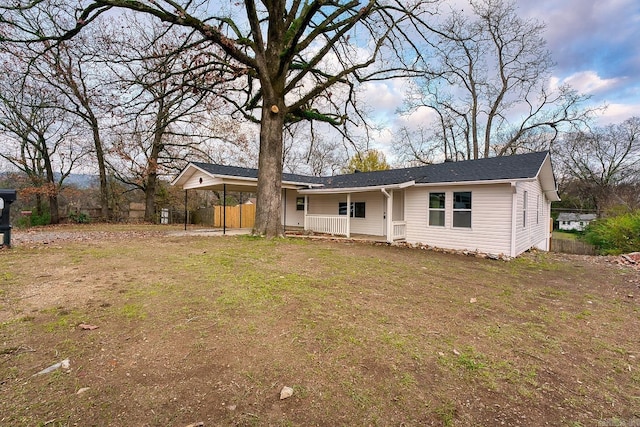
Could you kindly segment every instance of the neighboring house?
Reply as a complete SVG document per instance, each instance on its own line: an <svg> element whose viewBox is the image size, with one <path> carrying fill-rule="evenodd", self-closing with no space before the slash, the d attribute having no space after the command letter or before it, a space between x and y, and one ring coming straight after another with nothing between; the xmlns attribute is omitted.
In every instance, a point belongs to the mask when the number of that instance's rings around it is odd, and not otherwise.
<svg viewBox="0 0 640 427"><path fill-rule="evenodd" d="M549 152L537 152L527 154L436 164L417 167L323 177L283 174L282 182L283 224L287 227L300 227L310 231L350 237L355 234L381 237L388 242L401 241L443 248L516 256L533 247L548 251L551 229L550 212L551 202L559 200ZM172 183L185 189L255 192L257 181L257 169L201 163L190 163Z"/></svg>
<svg viewBox="0 0 640 427"><path fill-rule="evenodd" d="M560 213L558 216L559 230L572 230L583 231L587 225L598 217L594 214L565 213Z"/></svg>

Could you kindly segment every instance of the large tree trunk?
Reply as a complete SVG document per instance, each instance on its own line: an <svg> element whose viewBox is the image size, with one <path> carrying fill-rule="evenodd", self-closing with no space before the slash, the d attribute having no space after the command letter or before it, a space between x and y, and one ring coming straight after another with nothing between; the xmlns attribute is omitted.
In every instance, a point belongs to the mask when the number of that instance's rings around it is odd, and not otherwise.
<svg viewBox="0 0 640 427"><path fill-rule="evenodd" d="M49 202L50 218L50 224L59 224L60 220L58 202L57 196L59 189L56 183L53 171L51 160L46 142L43 138L40 142L41 151L47 183L47 193Z"/></svg>
<svg viewBox="0 0 640 427"><path fill-rule="evenodd" d="M60 222L59 208L58 204L57 191L58 190L52 189L48 197L49 201L50 212L51 224L59 224Z"/></svg>
<svg viewBox="0 0 640 427"><path fill-rule="evenodd" d="M148 161L148 172L145 187L145 216L144 218L146 222L155 222L155 200L158 175L158 159L161 148L161 135L156 135L149 160Z"/></svg>
<svg viewBox="0 0 640 427"><path fill-rule="evenodd" d="M146 222L154 222L155 218L155 200L156 184L157 174L153 173L150 173L147 178L147 181L145 191L145 214L144 218Z"/></svg>
<svg viewBox="0 0 640 427"><path fill-rule="evenodd" d="M110 219L109 212L109 196L104 153L100 134L98 121L92 113L90 117L97 163L98 165L100 193L101 214L103 221L107 221Z"/></svg>
<svg viewBox="0 0 640 427"><path fill-rule="evenodd" d="M158 101L158 109L156 114L153 143L147 163L147 178L145 188L145 222L155 222L155 202L158 174L158 161L161 153L164 147L162 141L167 125L168 107L165 106L165 98L161 97Z"/></svg>
<svg viewBox="0 0 640 427"><path fill-rule="evenodd" d="M260 145L258 173L256 216L253 234L269 237L278 237L283 235L283 227L281 221L281 193L283 161L282 156L283 152L284 104L283 100L278 107L265 99L262 109L262 115L260 135Z"/></svg>

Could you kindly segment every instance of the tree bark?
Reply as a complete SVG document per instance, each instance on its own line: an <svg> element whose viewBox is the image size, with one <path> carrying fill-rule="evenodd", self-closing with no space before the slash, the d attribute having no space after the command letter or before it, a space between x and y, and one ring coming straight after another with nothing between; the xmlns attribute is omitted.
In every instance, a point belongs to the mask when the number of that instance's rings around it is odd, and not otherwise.
<svg viewBox="0 0 640 427"><path fill-rule="evenodd" d="M96 158L98 166L99 176L101 214L104 221L109 221L110 217L109 212L109 196L105 161L103 148L97 119L91 112L90 117Z"/></svg>
<svg viewBox="0 0 640 427"><path fill-rule="evenodd" d="M161 142L162 134L156 134L154 137L153 147L152 148L150 157L148 161L148 170L145 187L145 222L154 222L155 218L155 199L158 175L158 162L159 154L162 148Z"/></svg>
<svg viewBox="0 0 640 427"><path fill-rule="evenodd" d="M49 201L50 219L50 224L59 224L60 220L57 194L58 192L58 188L55 181L49 150L43 136L39 141L45 172L46 178L47 196Z"/></svg>
<svg viewBox="0 0 640 427"><path fill-rule="evenodd" d="M256 219L253 234L269 237L278 237L283 236L283 227L281 221L281 196L283 160L282 162L283 144L284 115L283 100L279 102L280 106L275 103L269 103L266 99L262 108L262 117L260 133L260 144L256 212Z"/></svg>

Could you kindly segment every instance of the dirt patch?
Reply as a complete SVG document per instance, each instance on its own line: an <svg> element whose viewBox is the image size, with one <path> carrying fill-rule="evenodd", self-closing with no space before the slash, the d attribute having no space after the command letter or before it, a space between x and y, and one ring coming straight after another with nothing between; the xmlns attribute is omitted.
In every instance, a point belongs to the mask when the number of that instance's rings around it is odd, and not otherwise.
<svg viewBox="0 0 640 427"><path fill-rule="evenodd" d="M640 391L640 313L638 272L602 258L532 253L508 262L381 245L295 239L266 240L247 237L175 236L172 229L121 228L115 229L64 229L57 235L15 233L14 248L0 253L0 425L184 426L201 422L206 426L223 425L523 425L607 425L614 422L637 423ZM68 358L71 368L39 376L34 373ZM291 386L295 394L286 400L278 399L282 386ZM99 327L92 330L80 328L80 323Z"/></svg>

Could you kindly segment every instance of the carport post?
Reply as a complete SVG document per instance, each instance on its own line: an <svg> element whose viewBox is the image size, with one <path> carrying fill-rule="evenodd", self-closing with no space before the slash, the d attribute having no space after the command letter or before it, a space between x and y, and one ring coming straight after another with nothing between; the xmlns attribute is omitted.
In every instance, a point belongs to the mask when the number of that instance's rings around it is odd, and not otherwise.
<svg viewBox="0 0 640 427"><path fill-rule="evenodd" d="M243 200L242 194L244 193L240 192L240 202L239 207L240 227L242 230L242 198Z"/></svg>

